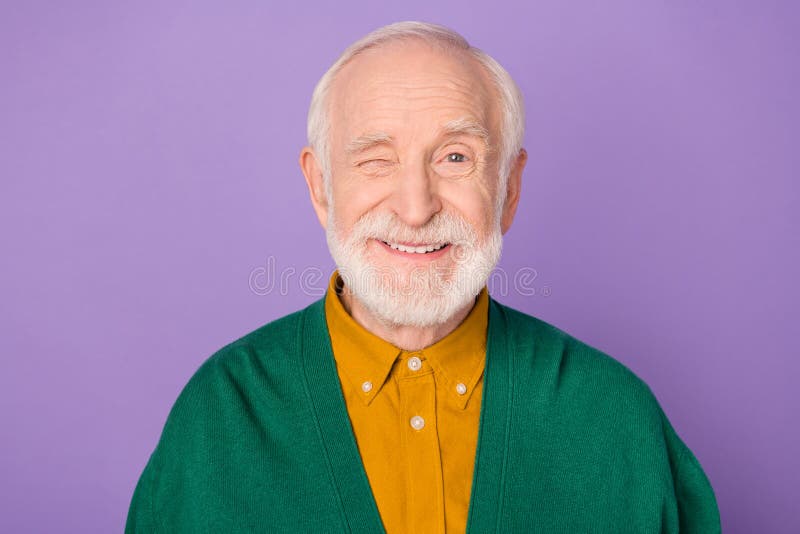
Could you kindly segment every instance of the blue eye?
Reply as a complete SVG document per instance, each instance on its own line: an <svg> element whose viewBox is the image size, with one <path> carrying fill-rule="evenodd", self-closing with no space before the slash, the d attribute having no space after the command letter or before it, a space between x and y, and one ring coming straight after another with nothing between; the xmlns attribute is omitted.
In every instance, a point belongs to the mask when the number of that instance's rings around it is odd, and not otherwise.
<svg viewBox="0 0 800 534"><path fill-rule="evenodd" d="M446 161L456 163L458 163L466 161L466 157L462 154L458 153L451 153L446 156Z"/></svg>

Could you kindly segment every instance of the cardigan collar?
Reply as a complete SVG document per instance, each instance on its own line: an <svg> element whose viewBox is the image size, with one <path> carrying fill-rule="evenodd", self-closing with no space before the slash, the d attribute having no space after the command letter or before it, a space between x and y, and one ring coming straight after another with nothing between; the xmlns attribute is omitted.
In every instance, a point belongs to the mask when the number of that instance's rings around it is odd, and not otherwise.
<svg viewBox="0 0 800 534"><path fill-rule="evenodd" d="M325 299L321 299L304 310L297 335L297 343L302 355L306 388L314 418L331 473L331 482L338 492L341 516L346 530L356 533L384 532L378 509L371 491L350 423L333 355L325 314ZM509 440L513 347L509 342L508 319L504 307L489 297L487 344L479 431L467 527L467 533L494 531L502 514L502 494L506 465L505 458Z"/></svg>

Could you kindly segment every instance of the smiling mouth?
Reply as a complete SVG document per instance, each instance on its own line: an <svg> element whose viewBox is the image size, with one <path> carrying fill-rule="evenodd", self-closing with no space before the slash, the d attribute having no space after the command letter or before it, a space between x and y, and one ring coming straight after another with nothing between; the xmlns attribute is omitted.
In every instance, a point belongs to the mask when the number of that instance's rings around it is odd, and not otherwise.
<svg viewBox="0 0 800 534"><path fill-rule="evenodd" d="M449 245L449 243L443 243L423 245L416 246L412 245L404 245L404 244L381 241L386 245L391 248L398 251L407 253L426 254L438 251Z"/></svg>

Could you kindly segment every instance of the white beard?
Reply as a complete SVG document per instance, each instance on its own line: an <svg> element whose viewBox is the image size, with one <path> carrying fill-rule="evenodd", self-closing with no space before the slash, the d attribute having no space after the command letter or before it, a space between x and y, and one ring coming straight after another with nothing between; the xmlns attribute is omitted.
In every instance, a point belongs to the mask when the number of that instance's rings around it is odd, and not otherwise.
<svg viewBox="0 0 800 534"><path fill-rule="evenodd" d="M416 229L408 227L391 214L368 212L357 221L346 241L342 241L331 204L326 233L329 248L344 283L354 296L372 315L385 324L421 327L428 327L443 324L471 303L485 285L491 272L499 260L502 247L502 235L498 221L483 243L479 243L475 231L467 221L453 213L439 212L423 227ZM369 240L374 238L384 242L435 243L450 243L449 250L439 259L431 262L430 267L396 267L371 263L367 247Z"/></svg>

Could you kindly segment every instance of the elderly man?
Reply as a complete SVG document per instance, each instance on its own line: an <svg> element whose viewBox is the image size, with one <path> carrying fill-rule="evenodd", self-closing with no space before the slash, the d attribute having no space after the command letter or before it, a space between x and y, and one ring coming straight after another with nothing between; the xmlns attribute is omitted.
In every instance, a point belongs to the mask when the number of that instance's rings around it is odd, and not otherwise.
<svg viewBox="0 0 800 534"><path fill-rule="evenodd" d="M720 532L719 518L713 491L694 455L678 437L647 386L621 364L549 324L499 304L487 295L486 280L499 259L502 237L513 222L527 153L522 149L523 115L521 96L512 79L498 63L450 30L429 24L401 23L378 29L347 49L320 81L313 95L308 122L309 146L300 154L300 164L337 268L325 297L308 308L268 324L220 350L197 371L177 400L134 494L127 525L127 532L389 532L404 533L481 532Z"/></svg>

